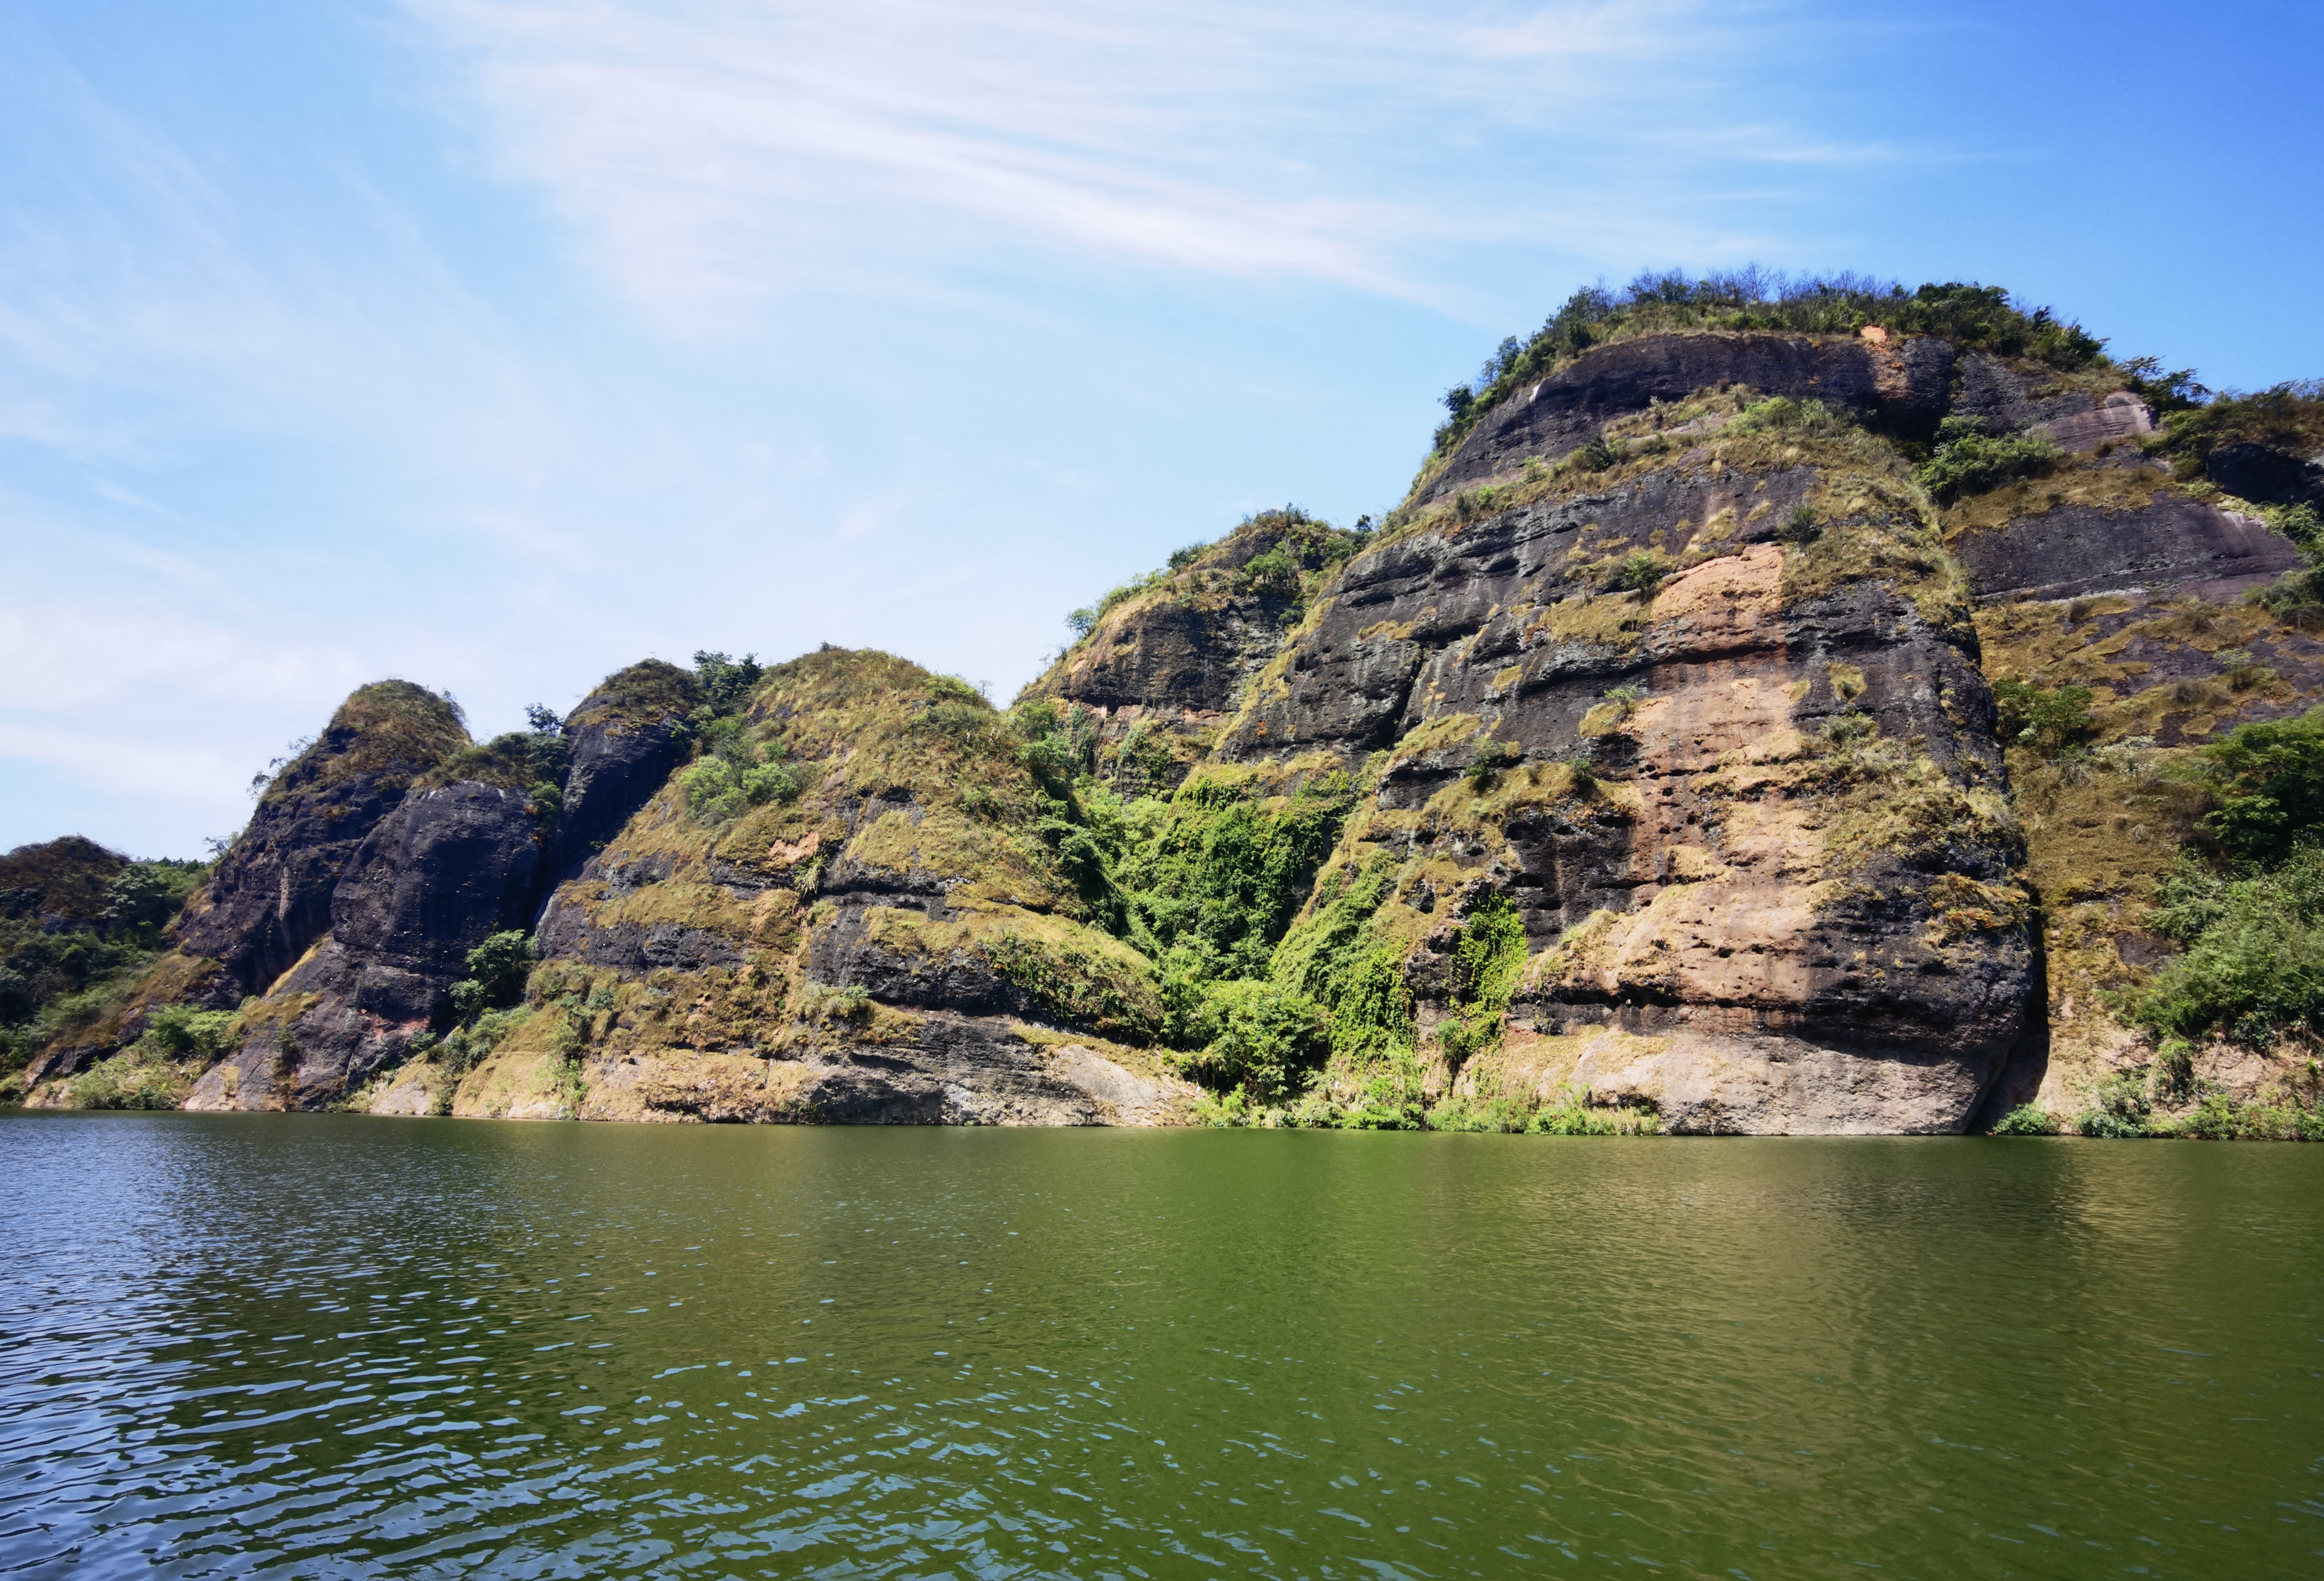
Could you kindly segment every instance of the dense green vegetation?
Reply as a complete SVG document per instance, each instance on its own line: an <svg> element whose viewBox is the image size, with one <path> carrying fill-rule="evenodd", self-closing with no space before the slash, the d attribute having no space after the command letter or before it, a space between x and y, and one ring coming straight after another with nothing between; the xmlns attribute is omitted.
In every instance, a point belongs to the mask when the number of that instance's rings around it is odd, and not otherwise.
<svg viewBox="0 0 2324 1581"><path fill-rule="evenodd" d="M1915 478L1939 504L1950 504L1964 495L1983 492L2014 478L2043 473L2057 461L2060 452L2043 435L2029 432L1993 435L1980 418L1948 417L1941 422L1931 456L1916 470Z"/></svg>
<svg viewBox="0 0 2324 1581"><path fill-rule="evenodd" d="M456 1017L465 1022L489 1009L512 1006L521 999L535 958L530 935L520 929L493 933L466 954L469 976L453 985L450 994Z"/></svg>
<svg viewBox="0 0 2324 1581"><path fill-rule="evenodd" d="M2285 573L2274 584L2251 594L2249 598L2292 629L2308 631L2324 630L2324 519L2311 504L2271 507L2264 511L2271 526L2296 545L2305 564L2301 568Z"/></svg>
<svg viewBox="0 0 2324 1581"><path fill-rule="evenodd" d="M1595 345L1646 334L1684 329L1773 330L1847 335L1873 324L1901 333L1945 335L1962 346L2037 359L2062 370L2087 366L2101 354L2105 343L2043 308L2025 309L2000 288L1956 282L1923 284L1909 293L1902 285L1847 273L1798 279L1749 269L1694 278L1680 272L1643 273L1618 293L1599 286L1580 290L1529 338L1508 337L1500 344L1472 383L1453 387L1443 399L1449 416L1434 436L1434 451L1441 455L1458 444L1480 418L1523 383L1549 372Z"/></svg>
<svg viewBox="0 0 2324 1581"><path fill-rule="evenodd" d="M2190 839L2155 888L2156 905L2145 926L2181 947L2143 986L2123 994L2117 1007L2155 1040L2152 1065L2119 1071L2090 1093L2081 1112L2062 1119L2028 1105L2002 1118L1997 1135L2044 1135L2069 1128L2089 1137L2324 1138L2324 1067L2303 1054L2324 1038L2324 706L2299 717L2242 725L2199 749L2166 784L2185 799ZM2289 1086L2264 1098L2238 1100L2196 1080L2197 1048L2215 1043L2290 1054L2295 1062ZM2087 698L2021 687L2002 696L2005 723L2024 721L2020 744L2059 743L2087 725Z"/></svg>
<svg viewBox="0 0 2324 1581"><path fill-rule="evenodd" d="M2183 952L2163 968L2130 1007L2135 1019L2171 1043L2218 1035L2264 1048L2287 1036L2324 1033L2324 706L2300 717L2244 725L2199 750L2185 773L2207 805L2196 824L2202 843L2183 852L2178 865L2158 886L2153 930L2182 945Z"/></svg>
<svg viewBox="0 0 2324 1581"><path fill-rule="evenodd" d="M673 704L690 694L703 700L687 712L681 727L697 758L680 777L688 811L705 823L724 824L758 805L795 801L806 788L799 768L788 762L780 741L756 741L742 715L764 671L752 654L735 661L724 652L703 650L694 654L696 687L683 693L667 680L660 686Z"/></svg>
<svg viewBox="0 0 2324 1581"><path fill-rule="evenodd" d="M80 837L16 848L0 858L0 1077L18 1072L60 1029L99 1014L120 1000L162 943L161 932L209 870L208 863L174 859L132 860Z"/></svg>

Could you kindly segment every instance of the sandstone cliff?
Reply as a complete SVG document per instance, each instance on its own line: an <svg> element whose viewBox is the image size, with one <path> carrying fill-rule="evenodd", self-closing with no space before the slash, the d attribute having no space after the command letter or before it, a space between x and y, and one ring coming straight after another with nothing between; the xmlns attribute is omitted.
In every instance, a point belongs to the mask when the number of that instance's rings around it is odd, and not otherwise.
<svg viewBox="0 0 2324 1581"><path fill-rule="evenodd" d="M2213 403L1990 291L1950 287L1798 312L1672 316L1665 299L1577 303L1465 389L1404 505L1345 532L1289 510L1263 513L1082 613L1078 638L1010 710L897 657L825 648L733 686L652 662L613 676L556 730L475 747L442 700L398 682L363 689L280 777L135 995L43 1054L34 1101L69 1101L67 1077L129 1043L165 1004L232 1016L190 1104L543 1117L980 1123L1253 1123L1755 1132L1956 1132L2031 1105L2065 1116L2130 1080L2245 1100L2283 1090L2298 1042L2163 1043L2126 1007L2180 946L2152 931L2158 883L2195 837L2197 808L2172 764L2239 725L2301 713L2324 685L2324 603L2305 591L2300 510L2324 498L2324 404L2297 391ZM530 933L530 976L500 1005L485 979Z"/></svg>

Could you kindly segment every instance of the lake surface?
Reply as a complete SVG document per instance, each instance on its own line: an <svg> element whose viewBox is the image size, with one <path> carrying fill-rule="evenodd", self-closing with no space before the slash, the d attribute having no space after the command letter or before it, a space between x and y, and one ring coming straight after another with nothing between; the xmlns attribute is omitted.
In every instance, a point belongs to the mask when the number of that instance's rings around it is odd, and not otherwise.
<svg viewBox="0 0 2324 1581"><path fill-rule="evenodd" d="M0 1118L7 1278L0 1293L0 1572L14 1576L2317 1576L2324 1560L2324 1147L2024 1140L1628 1140L1342 1134L651 1127L263 1116L15 1115Z"/></svg>

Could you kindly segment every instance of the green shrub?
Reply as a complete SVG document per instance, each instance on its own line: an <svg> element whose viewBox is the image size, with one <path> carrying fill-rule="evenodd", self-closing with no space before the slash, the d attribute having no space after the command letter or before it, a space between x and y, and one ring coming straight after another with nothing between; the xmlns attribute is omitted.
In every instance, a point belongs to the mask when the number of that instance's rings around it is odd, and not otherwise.
<svg viewBox="0 0 2324 1581"><path fill-rule="evenodd" d="M1993 685L1998 715L1998 734L2002 744L2025 747L2043 756L2052 757L2088 740L2097 729L2089 710L2095 694L2089 687L2075 685L2046 690L2023 682L2004 679Z"/></svg>
<svg viewBox="0 0 2324 1581"><path fill-rule="evenodd" d="M2200 1140L2262 1140L2324 1141L2324 1114L2310 1104L2292 1101L2236 1100L2214 1089L2202 1094L2196 1108L2190 1113L2154 1127L2154 1134Z"/></svg>
<svg viewBox="0 0 2324 1581"><path fill-rule="evenodd" d="M2310 843L2277 867L2220 875L2189 857L2158 883L2153 928L2187 946L2183 953L2165 963L2129 1004L2132 1020L2163 1035L2195 1040L2218 1032L2255 1046L2266 1047L2288 1031L2324 1029L2324 849Z"/></svg>
<svg viewBox="0 0 2324 1581"><path fill-rule="evenodd" d="M2264 609L2290 629L2313 633L2324 630L2324 574L2311 568L2285 572L2274 584L2247 594L2248 601Z"/></svg>
<svg viewBox="0 0 2324 1581"><path fill-rule="evenodd" d="M2181 480L2201 476L2210 452L2225 445L2252 444L2295 455L2310 455L2324 447L2324 381L2283 383L2252 394L2227 393L2207 402L2183 402L2163 417L2160 433L2147 442L2151 450L2169 456Z"/></svg>
<svg viewBox="0 0 2324 1581"><path fill-rule="evenodd" d="M531 1016L529 1007L518 1006L503 1009L484 1011L471 1024L456 1029L441 1041L438 1060L455 1079L484 1062L504 1039Z"/></svg>
<svg viewBox="0 0 2324 1581"><path fill-rule="evenodd" d="M1507 1096L1471 1098L1455 1095L1443 1100L1425 1114L1426 1129L1443 1132L1516 1134L1526 1131L1536 1108L1523 1098Z"/></svg>
<svg viewBox="0 0 2324 1581"><path fill-rule="evenodd" d="M732 714L747 705L752 693L764 673L752 654L747 654L739 661L733 660L724 652L697 650L693 657L695 672L708 706L716 715Z"/></svg>
<svg viewBox="0 0 2324 1581"><path fill-rule="evenodd" d="M794 802L805 788L800 774L784 760L784 749L779 740L754 746L740 718L709 715L706 710L697 716L696 740L702 755L681 778L688 811L700 822L714 825L732 821L752 807L770 802ZM948 702L933 704L913 722L917 725L938 709L959 710L989 722L992 716L989 707Z"/></svg>
<svg viewBox="0 0 2324 1581"><path fill-rule="evenodd" d="M1989 1134L1997 1136L2057 1135L2061 1128L2057 1118L2035 1103L2030 1101L2006 1112L1992 1127Z"/></svg>
<svg viewBox="0 0 2324 1581"><path fill-rule="evenodd" d="M1633 592L1643 601L1650 599L1660 585L1671 574L1672 565L1665 556L1655 551L1640 551L1632 554L1620 563L1611 575L1610 585L1614 590Z"/></svg>
<svg viewBox="0 0 2324 1581"><path fill-rule="evenodd" d="M514 1004L523 996L526 979L535 958L530 938L525 932L518 930L495 933L466 953L468 978L451 986L450 995L456 1019L469 1021L489 1008Z"/></svg>
<svg viewBox="0 0 2324 1581"><path fill-rule="evenodd" d="M2011 479L2046 472L2059 457L2056 446L2044 436L2029 432L1994 436L1987 431L1983 418L1950 416L1940 425L1934 452L1915 472L1915 479L1939 503L1949 503L1965 495L1987 492Z"/></svg>
<svg viewBox="0 0 2324 1581"><path fill-rule="evenodd" d="M2231 859L2265 862L2282 859L2302 836L2324 824L2324 704L2299 717L2243 725L2198 750L2190 775L2215 804L2200 823Z"/></svg>
<svg viewBox="0 0 2324 1581"><path fill-rule="evenodd" d="M180 1108L190 1089L190 1083L169 1063L128 1050L104 1060L65 1084L68 1107L82 1109L114 1110L166 1110Z"/></svg>
<svg viewBox="0 0 2324 1581"><path fill-rule="evenodd" d="M1241 979L1208 984L1199 1024L1210 1032L1209 1041L1196 1052L1181 1059L1181 1069L1214 1089L1240 1089L1259 1104L1277 1103L1296 1093L1325 1056L1329 1047L1326 1017L1323 1007L1308 997L1264 980Z"/></svg>
<svg viewBox="0 0 2324 1581"><path fill-rule="evenodd" d="M1522 750L1514 744L1488 737L1476 749L1465 777L1471 790L1480 795L1489 791L1499 783L1501 774L1522 759Z"/></svg>
<svg viewBox="0 0 2324 1581"><path fill-rule="evenodd" d="M1650 1109L1618 1107L1594 1107L1588 1105L1586 1089L1571 1082L1561 1084L1556 1098L1536 1111L1526 1126L1529 1135L1586 1136L1659 1134L1661 1127L1660 1117Z"/></svg>
<svg viewBox="0 0 2324 1581"><path fill-rule="evenodd" d="M190 1060L212 1061L230 1044L235 1015L228 1011L198 1011L186 1007L168 1007L155 1012L148 1020L137 1043L141 1048L159 1057L175 1061Z"/></svg>
<svg viewBox="0 0 2324 1581"><path fill-rule="evenodd" d="M1595 473L1609 470L1622 460L1622 454L1602 433L1595 434L1572 455L1572 464L1583 472Z"/></svg>
<svg viewBox="0 0 2324 1581"><path fill-rule="evenodd" d="M1337 1122L1342 1128L1368 1130L1416 1130L1424 1127L1425 1075L1415 1052L1408 1047L1388 1047L1368 1062L1354 1104L1342 1112Z"/></svg>
<svg viewBox="0 0 2324 1581"><path fill-rule="evenodd" d="M2152 1105L2144 1076L2136 1072L2123 1072L2107 1080L2090 1093L2089 1104L2075 1119L2075 1129L2086 1138L2128 1139L2148 1135Z"/></svg>
<svg viewBox="0 0 2324 1581"><path fill-rule="evenodd" d="M569 1063L578 1060L590 1043L591 1018L578 1007L568 1005L560 1010L558 1022L550 1034L550 1052L562 1062Z"/></svg>
<svg viewBox="0 0 2324 1581"><path fill-rule="evenodd" d="M1300 565L1277 545L1245 563L1240 574L1240 581L1246 589L1256 592L1269 592L1285 594L1296 594L1300 586Z"/></svg>
<svg viewBox="0 0 2324 1581"><path fill-rule="evenodd" d="M98 928L111 937L129 939L148 949L159 944L161 929L176 916L188 896L206 881L215 863L164 859L132 862L110 880Z"/></svg>
<svg viewBox="0 0 2324 1581"><path fill-rule="evenodd" d="M1788 544L1803 546L1813 541L1820 534L1817 514L1812 505L1802 503L1790 512L1777 530L1778 539Z"/></svg>

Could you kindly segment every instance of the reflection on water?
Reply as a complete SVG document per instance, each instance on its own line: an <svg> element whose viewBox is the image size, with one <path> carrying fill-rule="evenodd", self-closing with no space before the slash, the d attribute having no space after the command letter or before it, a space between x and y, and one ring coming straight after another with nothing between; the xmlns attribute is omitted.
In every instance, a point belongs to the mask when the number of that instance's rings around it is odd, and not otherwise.
<svg viewBox="0 0 2324 1581"><path fill-rule="evenodd" d="M1971 1140L1645 1141L1323 1134L654 1128L292 1117L22 1116L0 1118L0 1187L10 1266L0 1301L0 1568L12 1575L1167 1576L2255 1576L2324 1575L2324 1148Z"/></svg>

